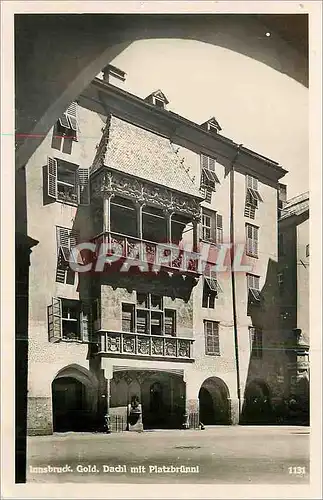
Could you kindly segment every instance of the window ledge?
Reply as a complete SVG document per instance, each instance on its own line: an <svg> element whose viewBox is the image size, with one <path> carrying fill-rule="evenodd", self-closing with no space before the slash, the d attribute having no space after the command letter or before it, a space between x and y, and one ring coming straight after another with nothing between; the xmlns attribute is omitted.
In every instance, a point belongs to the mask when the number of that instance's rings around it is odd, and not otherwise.
<svg viewBox="0 0 323 500"><path fill-rule="evenodd" d="M78 207L79 203L78 205L78 202L74 202L59 200L61 199L57 199L55 200L59 203L65 204L63 205L68 205L76 207Z"/></svg>
<svg viewBox="0 0 323 500"><path fill-rule="evenodd" d="M246 252L246 256L253 257L251 258L259 259L259 255L251 254L253 253Z"/></svg>

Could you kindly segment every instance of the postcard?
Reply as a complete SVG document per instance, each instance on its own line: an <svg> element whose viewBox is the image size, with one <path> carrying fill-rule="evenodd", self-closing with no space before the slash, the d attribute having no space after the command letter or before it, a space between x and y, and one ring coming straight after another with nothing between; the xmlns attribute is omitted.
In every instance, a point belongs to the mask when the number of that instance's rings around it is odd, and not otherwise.
<svg viewBox="0 0 323 500"><path fill-rule="evenodd" d="M319 498L321 473L321 335L321 270L319 238L321 234L321 46L321 2L108 2L6 2L2 2L2 151L2 269L2 389L2 456L3 498Z"/></svg>

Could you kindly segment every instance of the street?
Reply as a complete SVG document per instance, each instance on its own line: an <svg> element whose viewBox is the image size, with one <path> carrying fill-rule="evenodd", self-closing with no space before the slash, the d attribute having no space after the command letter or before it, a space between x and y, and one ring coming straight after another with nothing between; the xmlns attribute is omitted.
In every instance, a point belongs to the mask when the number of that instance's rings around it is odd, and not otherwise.
<svg viewBox="0 0 323 500"><path fill-rule="evenodd" d="M109 434L75 433L71 432L49 436L38 436L28 437L27 448L27 482L62 483L66 482L139 483L169 483L276 484L303 484L309 482L309 428L293 426L215 426L200 430L180 430L148 431L141 433L128 432Z"/></svg>

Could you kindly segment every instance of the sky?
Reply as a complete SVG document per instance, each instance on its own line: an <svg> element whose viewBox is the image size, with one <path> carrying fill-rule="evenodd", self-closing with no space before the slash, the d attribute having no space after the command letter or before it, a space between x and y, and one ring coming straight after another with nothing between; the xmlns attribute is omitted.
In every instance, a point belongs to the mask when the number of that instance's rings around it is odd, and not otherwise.
<svg viewBox="0 0 323 500"><path fill-rule="evenodd" d="M200 124L214 115L222 128L221 134L277 162L289 172L281 181L287 184L288 199L308 189L308 89L288 76L258 61L225 48L194 40L151 39L135 41L114 59L111 63L127 73L123 89L143 98L160 88L169 100L168 109Z"/></svg>

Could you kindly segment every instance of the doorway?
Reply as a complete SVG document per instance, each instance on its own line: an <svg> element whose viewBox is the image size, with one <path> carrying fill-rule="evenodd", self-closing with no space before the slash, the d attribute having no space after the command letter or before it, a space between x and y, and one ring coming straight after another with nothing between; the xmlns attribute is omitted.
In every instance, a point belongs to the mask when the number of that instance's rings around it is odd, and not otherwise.
<svg viewBox="0 0 323 500"><path fill-rule="evenodd" d="M52 384L52 396L53 418L53 428L54 432L80 431L86 429L87 425L87 420L85 398L85 386L79 381L71 377L63 377L54 380Z"/></svg>
<svg viewBox="0 0 323 500"><path fill-rule="evenodd" d="M210 377L204 381L200 389L198 399L199 397L199 421L206 425L226 425L230 424L230 410L228 401L229 393L227 386L222 380L216 377Z"/></svg>

